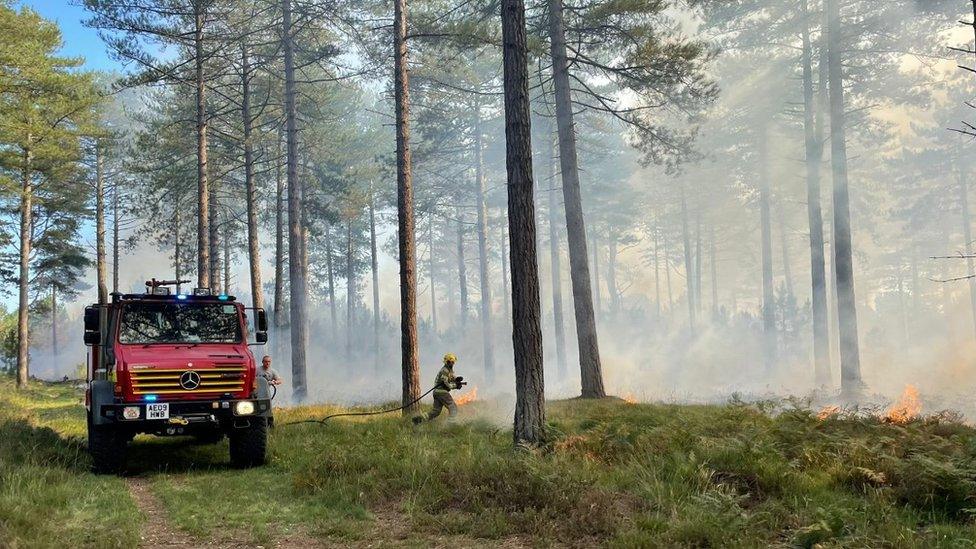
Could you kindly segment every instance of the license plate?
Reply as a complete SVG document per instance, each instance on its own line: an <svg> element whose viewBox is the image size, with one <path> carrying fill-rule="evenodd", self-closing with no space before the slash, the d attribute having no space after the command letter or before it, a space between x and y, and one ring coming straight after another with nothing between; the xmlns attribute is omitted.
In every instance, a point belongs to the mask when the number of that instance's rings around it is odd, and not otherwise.
<svg viewBox="0 0 976 549"><path fill-rule="evenodd" d="M146 420L162 420L169 419L169 403L153 403L146 405Z"/></svg>

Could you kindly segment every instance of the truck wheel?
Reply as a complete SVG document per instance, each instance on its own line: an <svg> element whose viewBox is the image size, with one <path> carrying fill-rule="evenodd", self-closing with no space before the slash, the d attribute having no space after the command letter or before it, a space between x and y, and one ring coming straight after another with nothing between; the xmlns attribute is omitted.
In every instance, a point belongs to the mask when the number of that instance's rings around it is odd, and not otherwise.
<svg viewBox="0 0 976 549"><path fill-rule="evenodd" d="M88 427L88 446L90 455L92 459L92 472L99 474L118 474L122 472L126 464L127 437L110 426L93 425L89 418Z"/></svg>
<svg viewBox="0 0 976 549"><path fill-rule="evenodd" d="M232 428L229 437L229 446L232 465L239 468L246 468L264 465L266 461L267 433L267 425L265 417L254 417L249 419L250 425L245 428Z"/></svg>

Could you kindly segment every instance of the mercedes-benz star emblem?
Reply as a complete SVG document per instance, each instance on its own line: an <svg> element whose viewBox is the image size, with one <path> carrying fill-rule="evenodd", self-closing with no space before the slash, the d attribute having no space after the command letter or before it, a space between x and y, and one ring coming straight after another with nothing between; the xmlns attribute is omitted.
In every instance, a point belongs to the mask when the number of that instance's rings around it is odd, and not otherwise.
<svg viewBox="0 0 976 549"><path fill-rule="evenodd" d="M184 389L189 390L193 390L199 387L201 381L201 377L197 372L193 371L185 371L180 378L180 384Z"/></svg>

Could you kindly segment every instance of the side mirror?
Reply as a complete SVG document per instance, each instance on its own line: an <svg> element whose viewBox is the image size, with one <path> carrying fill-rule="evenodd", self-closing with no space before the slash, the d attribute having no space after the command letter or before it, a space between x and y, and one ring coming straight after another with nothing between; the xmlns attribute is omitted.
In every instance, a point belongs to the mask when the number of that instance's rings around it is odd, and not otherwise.
<svg viewBox="0 0 976 549"><path fill-rule="evenodd" d="M97 306L89 306L85 308L84 315L84 330L87 332L100 332L100 308Z"/></svg>
<svg viewBox="0 0 976 549"><path fill-rule="evenodd" d="M258 344L266 344L268 341L268 336L267 332L260 331L255 333L255 342Z"/></svg>
<svg viewBox="0 0 976 549"><path fill-rule="evenodd" d="M84 331L84 341L85 345L92 346L100 344L100 333L96 331Z"/></svg>
<svg viewBox="0 0 976 549"><path fill-rule="evenodd" d="M268 323L267 314L264 309L256 309L256 332L268 332Z"/></svg>

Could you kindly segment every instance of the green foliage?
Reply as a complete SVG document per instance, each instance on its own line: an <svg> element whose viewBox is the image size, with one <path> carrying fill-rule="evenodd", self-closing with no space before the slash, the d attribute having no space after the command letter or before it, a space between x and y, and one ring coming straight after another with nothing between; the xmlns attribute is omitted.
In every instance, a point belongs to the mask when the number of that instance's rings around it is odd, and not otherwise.
<svg viewBox="0 0 976 549"><path fill-rule="evenodd" d="M98 477L88 473L89 464L84 439L84 410L78 403L78 394L72 387L31 384L27 391L15 391L11 380L3 378L0 382L0 531L0 544L6 547L130 547L137 545L140 514L128 496L122 478Z"/></svg>
<svg viewBox="0 0 976 549"><path fill-rule="evenodd" d="M948 417L933 417L898 426L867 418L841 416L822 421L800 406L763 411L741 403L724 406L634 405L614 400L588 402L575 400L550 403L552 444L538 452L512 452L509 432L478 416L490 414L488 402L461 407L462 421L414 427L394 416L285 427L284 422L327 414L336 410L325 406L278 410L271 438L272 461L267 467L240 472L225 469L227 444L209 446L140 438L132 449L132 474L148 475L174 526L202 540L267 544L281 537L308 536L334 545L353 542L478 545L517 539L534 544L686 547L790 545L800 547L967 546L976 535L972 517L976 460L976 430ZM83 411L70 388L34 385L28 395L0 396L0 434L8 444L0 448L0 516L14 508L16 520L0 523L26 545L37 539L79 539L78 522L60 520L66 512L84 515L111 497L113 514L89 517L96 524L126 525L119 530L91 528L88 535L115 536L78 542L83 545L118 544L133 537L132 508L119 481L88 476L79 436L83 433ZM81 482L92 492L80 503L83 492L72 491ZM0 394L10 395L10 381L3 381ZM15 509L14 500L32 514Z"/></svg>

